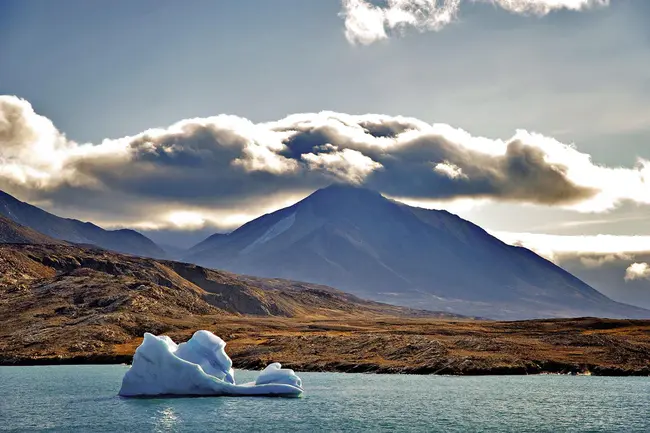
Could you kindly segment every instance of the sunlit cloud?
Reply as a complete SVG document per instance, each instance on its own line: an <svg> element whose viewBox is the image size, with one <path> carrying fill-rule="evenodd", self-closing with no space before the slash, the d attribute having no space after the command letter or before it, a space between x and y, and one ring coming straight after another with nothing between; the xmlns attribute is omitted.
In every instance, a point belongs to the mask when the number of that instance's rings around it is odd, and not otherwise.
<svg viewBox="0 0 650 433"><path fill-rule="evenodd" d="M599 235L559 235L532 233L520 233L500 231L490 231L491 234L508 244L524 246L549 259L555 261L561 260L562 256L588 255L611 255L609 261L616 259L624 259L626 254L650 252L650 236ZM601 258L600 264L607 262L608 258ZM597 263L592 261L589 265L594 265Z"/></svg>
<svg viewBox="0 0 650 433"><path fill-rule="evenodd" d="M634 263L629 266L626 270L624 279L627 281L646 279L650 279L650 266L645 262L643 263Z"/></svg>
<svg viewBox="0 0 650 433"><path fill-rule="evenodd" d="M450 163L447 161L443 161L442 163L438 163L434 165L434 170L447 176L452 179L463 178L467 178L467 176L463 173L461 168L454 164Z"/></svg>
<svg viewBox="0 0 650 433"><path fill-rule="evenodd" d="M183 229L194 229L201 228L205 226L206 220L199 212L187 211L176 211L169 214L167 218L175 227Z"/></svg>

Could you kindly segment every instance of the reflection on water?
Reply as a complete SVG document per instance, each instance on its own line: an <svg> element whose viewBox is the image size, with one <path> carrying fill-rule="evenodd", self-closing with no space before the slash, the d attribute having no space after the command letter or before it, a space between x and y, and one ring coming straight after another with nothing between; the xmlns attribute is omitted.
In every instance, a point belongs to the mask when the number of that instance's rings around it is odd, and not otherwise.
<svg viewBox="0 0 650 433"><path fill-rule="evenodd" d="M154 417L154 431L162 433L174 432L176 426L178 426L180 421L178 416L175 412L172 406L168 405L159 409Z"/></svg>

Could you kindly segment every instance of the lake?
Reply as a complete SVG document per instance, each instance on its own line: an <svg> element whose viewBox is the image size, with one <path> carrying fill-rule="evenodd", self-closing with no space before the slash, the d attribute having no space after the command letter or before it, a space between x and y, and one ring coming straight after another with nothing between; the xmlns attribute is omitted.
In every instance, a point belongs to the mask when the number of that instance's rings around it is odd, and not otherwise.
<svg viewBox="0 0 650 433"><path fill-rule="evenodd" d="M300 373L307 393L299 399L225 397L203 398L125 399L117 396L123 374L128 367L123 365L101 366L74 366L0 367L0 432L217 432L221 431L262 432L390 431L465 432L650 432L650 378L625 378L554 376L495 376L471 377L344 374L340 373ZM236 371L237 382L252 380L256 372Z"/></svg>

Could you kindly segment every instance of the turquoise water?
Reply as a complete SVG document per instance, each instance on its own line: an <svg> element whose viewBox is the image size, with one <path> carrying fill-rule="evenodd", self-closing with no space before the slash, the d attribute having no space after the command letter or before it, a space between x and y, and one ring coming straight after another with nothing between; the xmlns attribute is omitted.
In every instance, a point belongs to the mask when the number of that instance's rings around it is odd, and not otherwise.
<svg viewBox="0 0 650 433"><path fill-rule="evenodd" d="M116 396L126 366L49 366L45 367L0 367L0 432L210 432L229 431L242 432L409 431L446 432L650 432L650 378L622 378L547 376L505 376L467 377L301 373L307 395L298 399L260 398L212 398L124 399ZM258 373L236 371L237 381L249 380Z"/></svg>

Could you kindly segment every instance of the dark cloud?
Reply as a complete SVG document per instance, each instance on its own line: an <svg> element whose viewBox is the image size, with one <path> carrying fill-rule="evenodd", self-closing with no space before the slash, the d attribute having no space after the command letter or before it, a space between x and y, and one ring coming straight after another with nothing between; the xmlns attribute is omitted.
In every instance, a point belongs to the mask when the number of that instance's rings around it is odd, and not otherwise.
<svg viewBox="0 0 650 433"><path fill-rule="evenodd" d="M331 153L333 148L325 146L330 144L339 149L352 149L360 152L381 164L383 168L372 171L364 181L364 185L394 196L423 199L447 199L459 197L486 197L550 205L570 204L592 197L597 193L596 189L576 185L567 178L565 166L546 162L544 151L517 140L510 141L504 155L491 155L468 149L438 134L414 134L415 138L399 140L399 134L409 131L419 131L414 123L396 122L391 119L384 119L385 127L378 121L360 121L357 125L374 138L388 138L392 141L399 141L400 145L383 147L369 145L367 141L359 141L357 134L345 134L346 129L326 125L315 127L311 125L296 125L286 129L298 132L283 143L288 147L282 154L297 159L305 154ZM463 175L454 178L435 168L437 164L450 164L458 168ZM369 134L368 127L371 123L375 134ZM338 121L332 117L331 122Z"/></svg>
<svg viewBox="0 0 650 433"><path fill-rule="evenodd" d="M363 128L366 133L378 138L395 138L400 134L410 130L418 130L418 125L414 122L410 122L406 119L392 118L385 118L380 120L372 120L372 119L361 121L357 124Z"/></svg>

